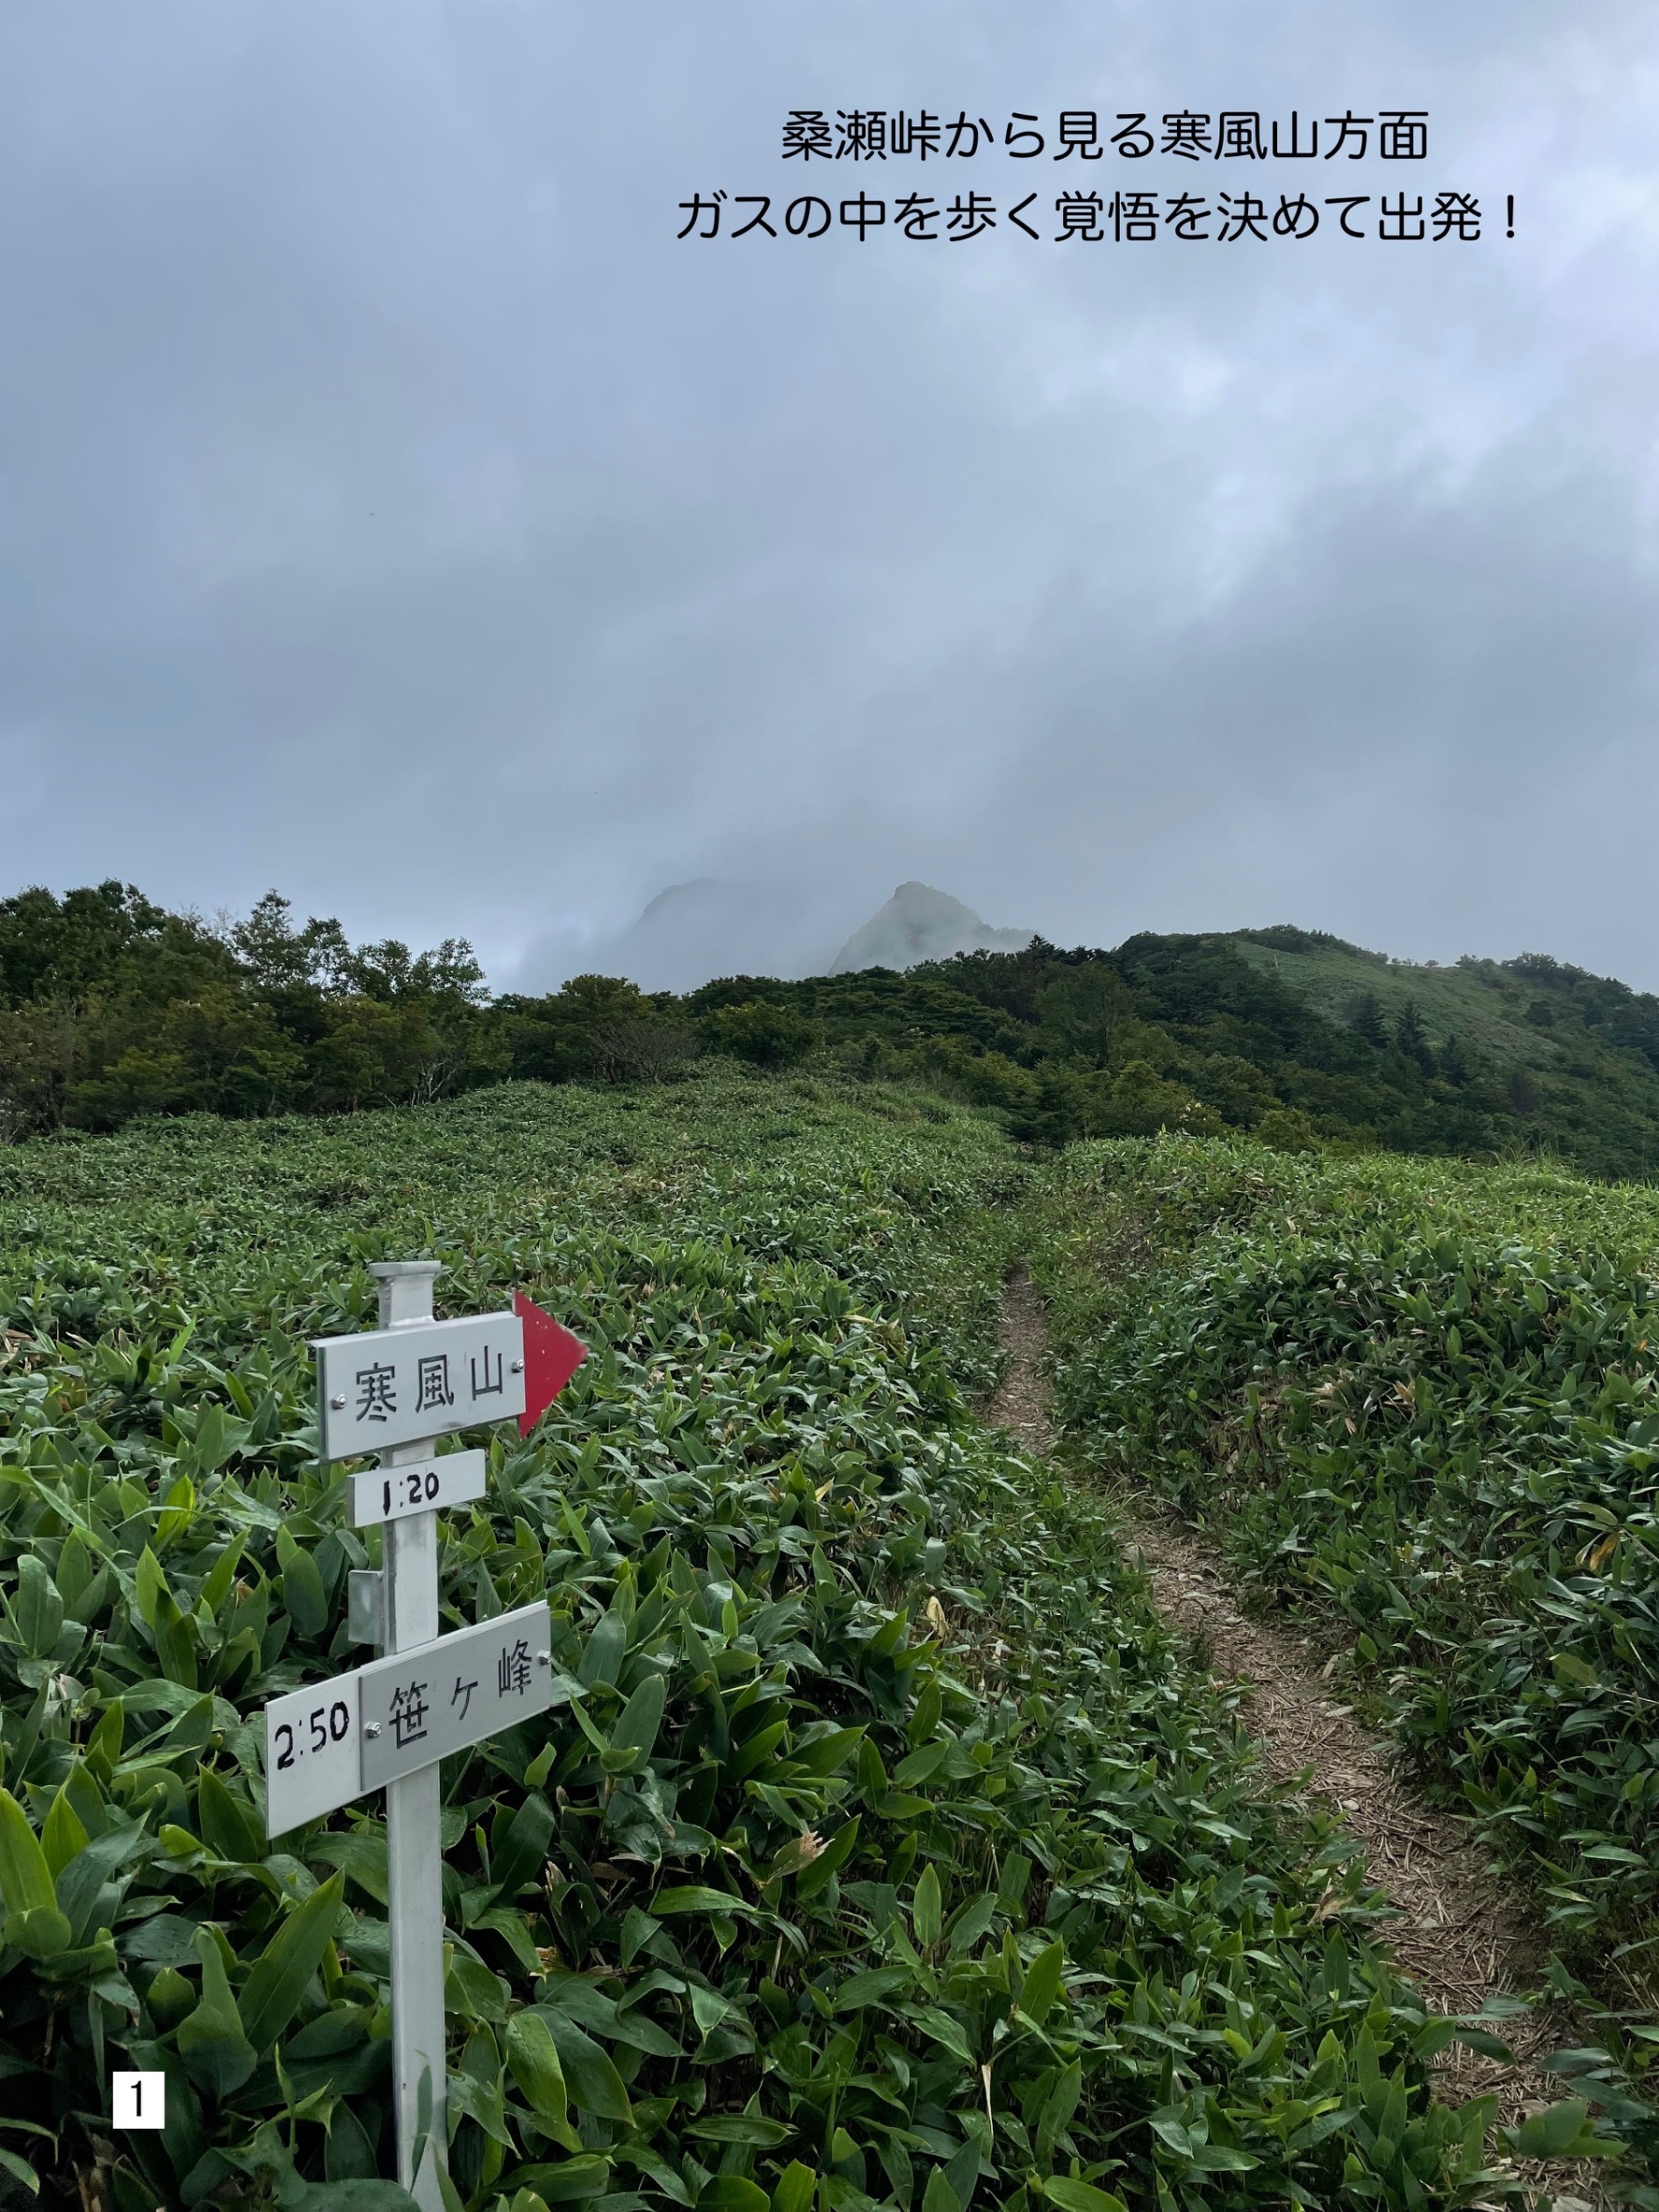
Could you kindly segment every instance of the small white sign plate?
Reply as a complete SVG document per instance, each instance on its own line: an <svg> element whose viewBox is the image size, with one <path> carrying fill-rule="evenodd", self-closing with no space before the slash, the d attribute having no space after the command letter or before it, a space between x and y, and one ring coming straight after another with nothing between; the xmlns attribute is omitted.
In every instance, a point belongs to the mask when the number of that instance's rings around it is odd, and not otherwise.
<svg viewBox="0 0 1659 2212"><path fill-rule="evenodd" d="M488 1488L488 1454L482 1449L473 1449L396 1465L372 1468L352 1476L351 1524L359 1528L484 1497Z"/></svg>
<svg viewBox="0 0 1659 2212"><path fill-rule="evenodd" d="M111 2075L111 2119L114 2127L124 2130L165 2129L166 2074L161 2072L113 2072Z"/></svg>
<svg viewBox="0 0 1659 2212"><path fill-rule="evenodd" d="M553 1692L549 1606L543 1600L473 1627L456 1631L409 1652L385 1657L360 1667L361 1783L365 1791L400 1779L551 1707Z"/></svg>
<svg viewBox="0 0 1659 2212"><path fill-rule="evenodd" d="M355 1799L369 1786L361 1779L359 1712L359 1668L276 1699L266 1707L267 1836L276 1837Z"/></svg>
<svg viewBox="0 0 1659 2212"><path fill-rule="evenodd" d="M311 1346L318 1361L320 1455L325 1461L343 1459L517 1416L526 1411L524 1323L511 1311L315 1340Z"/></svg>

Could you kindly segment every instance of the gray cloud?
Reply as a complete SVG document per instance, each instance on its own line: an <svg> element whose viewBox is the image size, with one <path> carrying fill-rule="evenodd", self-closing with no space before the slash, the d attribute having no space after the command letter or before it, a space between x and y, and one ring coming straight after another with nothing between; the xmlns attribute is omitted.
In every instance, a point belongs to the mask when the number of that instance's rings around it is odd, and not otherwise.
<svg viewBox="0 0 1659 2212"><path fill-rule="evenodd" d="M1649 8L1392 0L1359 22L1302 0L1224 20L1203 6L735 5L711 22L651 0L621 16L503 0L311 7L155 0L141 12L40 13L16 27L0 178L8 344L0 365L0 786L14 881L128 876L174 902L246 904L271 881L366 933L473 934L502 982L531 949L611 941L666 884L706 877L753 887L757 912L789 911L799 943L838 940L910 876L1064 940L1289 918L1418 955L1537 947L1659 986L1638 840L1653 808L1657 36ZM690 192L802 190L777 140L786 108L862 104L972 109L1428 107L1433 153L1409 186L1517 195L1517 239L1407 246L1332 237L1209 246L823 240L675 242ZM1058 189L1071 170L996 158L833 176L841 191ZM1175 191L1177 163L1107 161L1098 173ZM1351 190L1398 190L1404 166L1369 163ZM1231 165L1211 165L1193 189L1239 189Z"/></svg>

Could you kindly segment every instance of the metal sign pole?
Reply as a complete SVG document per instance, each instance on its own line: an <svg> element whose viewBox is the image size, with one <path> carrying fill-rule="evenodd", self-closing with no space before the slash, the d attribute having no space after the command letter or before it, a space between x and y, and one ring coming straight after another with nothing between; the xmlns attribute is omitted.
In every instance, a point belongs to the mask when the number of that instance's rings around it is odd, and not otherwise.
<svg viewBox="0 0 1659 2212"><path fill-rule="evenodd" d="M446 2167L445 2065L440 1768L434 1763L386 1786L389 1926L395 2103L399 2179L425 2212L444 2212L439 2170ZM384 1651L390 1655L434 1641L439 1636L436 1510L428 1510L387 1521L384 1526ZM378 1283L382 1329L432 1321L435 1260L376 1263L368 1270ZM383 1469L428 1458L435 1440L416 1438L380 1454Z"/></svg>
<svg viewBox="0 0 1659 2212"><path fill-rule="evenodd" d="M373 1264L379 1287L380 1331L313 1341L318 1366L319 1462L362 1459L381 1437L378 1468L352 1476L352 1525L383 1527L383 1568L351 1573L346 1615L350 1639L380 1646L381 1658L275 1698L266 1706L266 1833L276 1837L385 1786L398 2176L423 2212L444 2212L447 2155L440 1762L552 1707L551 1620L546 1598L440 1636L436 1510L485 1495L488 1460L481 1449L436 1455L439 1437L512 1419L526 1435L585 1356L586 1346L519 1291L510 1311L435 1322L431 1307L435 1260ZM454 1673L447 1699L439 1686Z"/></svg>

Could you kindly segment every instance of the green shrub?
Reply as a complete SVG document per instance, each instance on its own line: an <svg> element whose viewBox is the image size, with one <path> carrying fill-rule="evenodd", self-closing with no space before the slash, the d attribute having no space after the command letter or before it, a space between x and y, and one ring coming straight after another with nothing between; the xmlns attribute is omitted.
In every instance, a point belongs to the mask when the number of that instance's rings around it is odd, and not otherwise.
<svg viewBox="0 0 1659 2212"><path fill-rule="evenodd" d="M762 1068L784 1068L807 1058L819 1041L814 1025L793 1008L764 998L755 998L706 1014L700 1023L701 1035L711 1049Z"/></svg>
<svg viewBox="0 0 1659 2212"><path fill-rule="evenodd" d="M1264 1113L1255 1125L1252 1133L1258 1142L1274 1151L1289 1154L1314 1153L1321 1149L1320 1142L1305 1113L1297 1108L1274 1107Z"/></svg>

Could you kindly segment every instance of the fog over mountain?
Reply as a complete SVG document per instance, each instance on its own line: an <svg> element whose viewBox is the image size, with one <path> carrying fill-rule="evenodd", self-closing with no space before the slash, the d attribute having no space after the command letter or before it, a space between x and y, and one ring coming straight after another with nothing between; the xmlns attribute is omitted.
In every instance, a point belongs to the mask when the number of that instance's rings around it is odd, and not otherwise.
<svg viewBox="0 0 1659 2212"><path fill-rule="evenodd" d="M1034 931L991 927L961 901L913 880L899 885L887 904L851 937L837 954L828 972L838 974L880 967L902 970L921 963L975 951L1013 952L1030 943Z"/></svg>
<svg viewBox="0 0 1659 2212"><path fill-rule="evenodd" d="M825 971L847 924L845 916L767 880L739 881L703 878L671 885L654 896L632 923L611 930L584 930L569 924L535 938L506 979L508 988L531 994L554 989L577 972L625 976L647 990L687 991L717 975L744 973L791 977Z"/></svg>
<svg viewBox="0 0 1659 2212"><path fill-rule="evenodd" d="M688 991L717 976L745 974L791 978L879 967L900 968L971 950L1017 950L1031 940L1031 930L995 928L955 897L912 880L899 885L889 901L834 949L844 925L826 924L825 901L804 898L773 882L745 883L704 879L671 886L653 898L632 924L613 932L586 935L572 929L548 934L531 945L508 985L526 994L553 989L578 972L626 976L646 990Z"/></svg>

